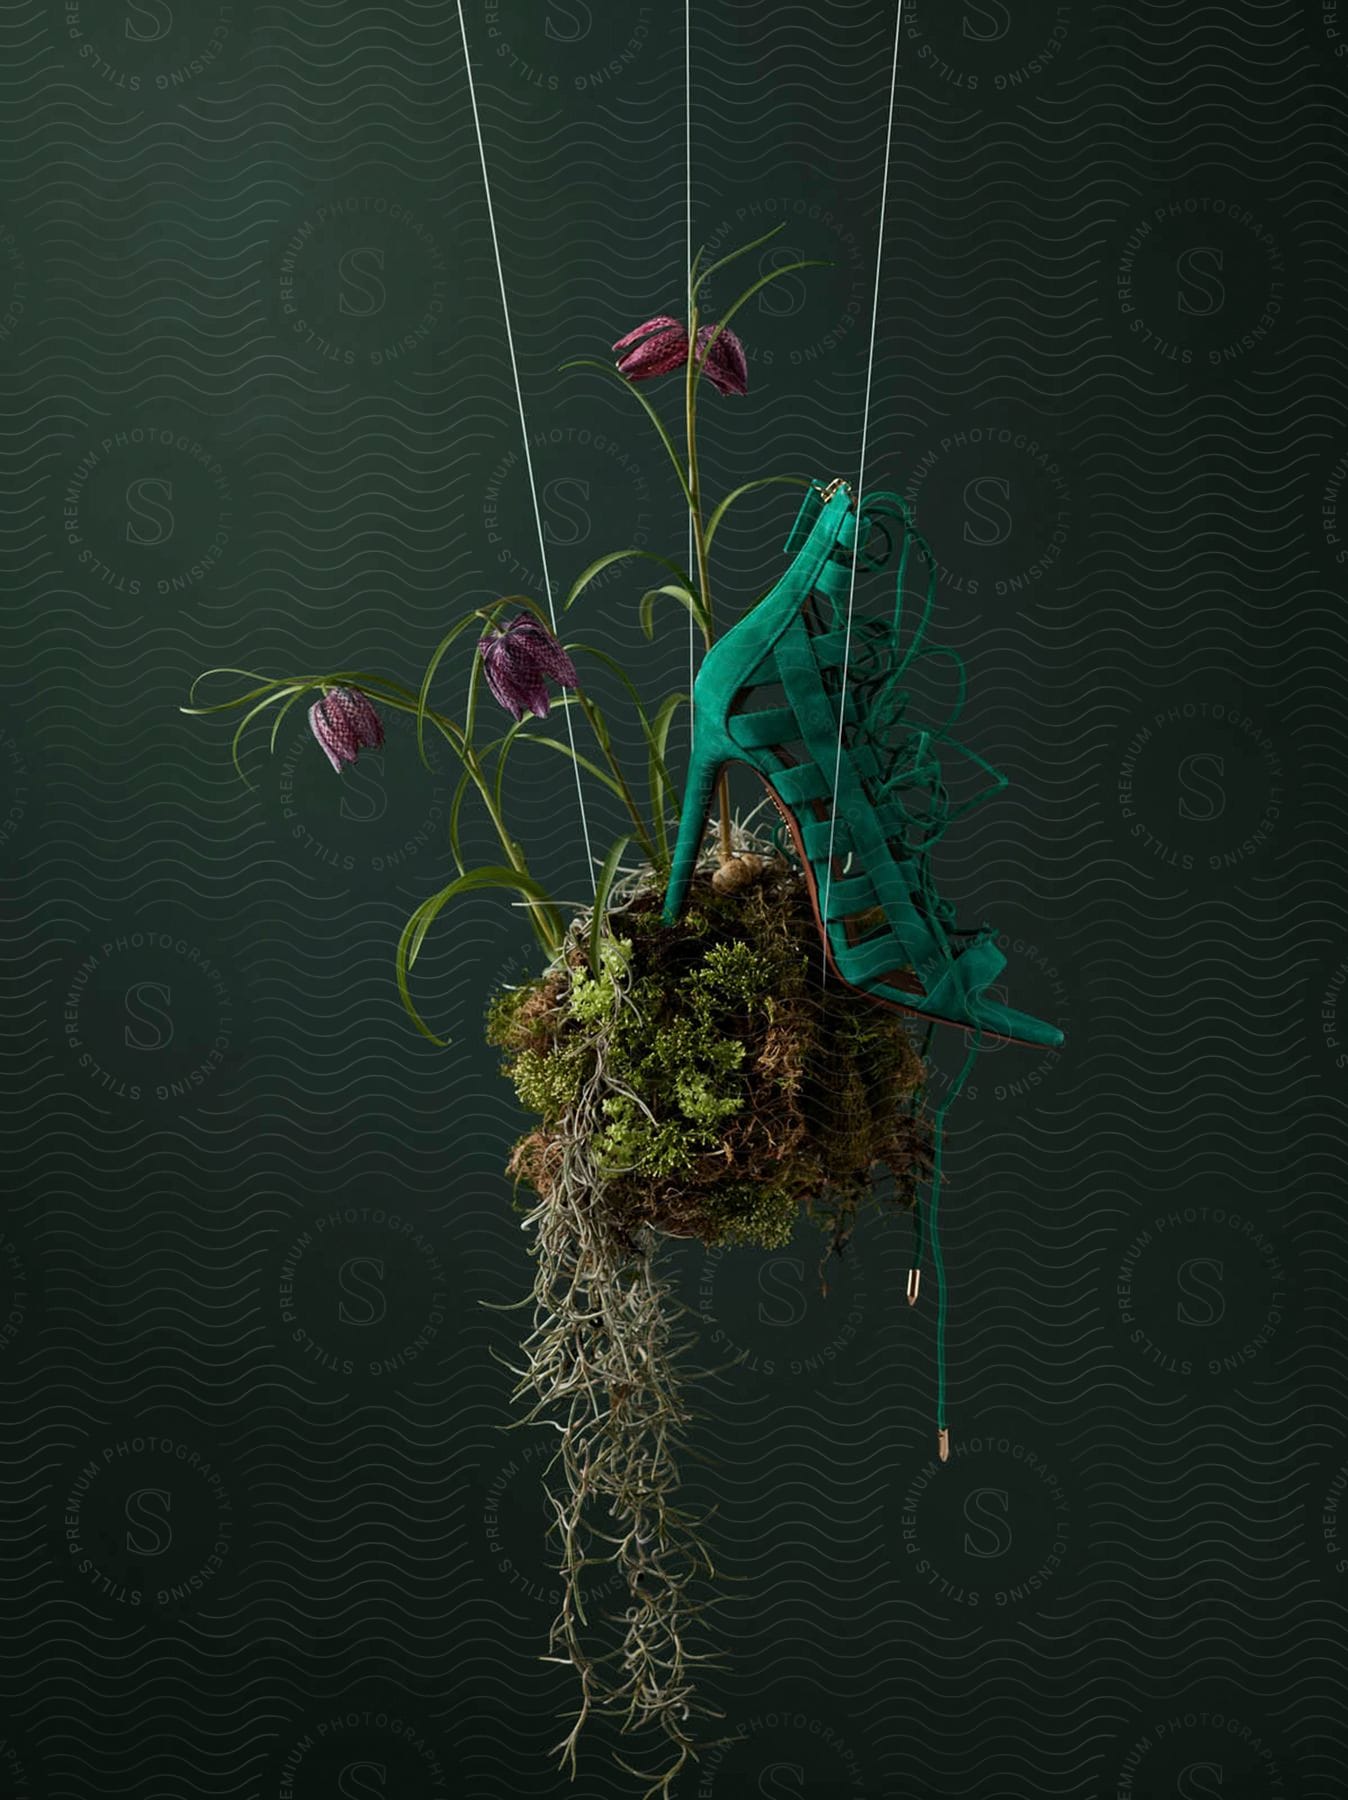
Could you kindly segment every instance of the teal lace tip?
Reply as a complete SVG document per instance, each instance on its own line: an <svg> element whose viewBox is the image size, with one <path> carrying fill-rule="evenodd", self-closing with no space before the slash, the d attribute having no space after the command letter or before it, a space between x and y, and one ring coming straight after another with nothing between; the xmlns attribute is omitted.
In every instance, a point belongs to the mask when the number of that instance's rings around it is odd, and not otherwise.
<svg viewBox="0 0 1348 1800"><path fill-rule="evenodd" d="M946 1349L945 1341L948 1300L947 1282L939 1232L939 1205L942 1185L944 1124L947 1111L962 1089L983 1044L983 1034L981 1028L973 1034L967 1055L946 1098L936 1111L933 1123L933 1163L929 1205L925 1219L925 1246L930 1252L937 1283L936 1356L937 1376L936 1414L938 1425L938 1446L942 1463L949 1459L949 1432L945 1423L947 1384Z"/></svg>

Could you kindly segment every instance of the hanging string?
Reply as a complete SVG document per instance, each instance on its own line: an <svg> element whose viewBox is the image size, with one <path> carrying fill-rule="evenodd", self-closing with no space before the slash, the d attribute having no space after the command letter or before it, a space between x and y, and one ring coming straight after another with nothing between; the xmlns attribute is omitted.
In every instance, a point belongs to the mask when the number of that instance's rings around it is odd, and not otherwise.
<svg viewBox="0 0 1348 1800"><path fill-rule="evenodd" d="M545 539L529 443L528 429L515 350L500 249L496 226L462 0L457 0L457 4L470 102L479 151L483 182L502 304L506 336L519 413L526 468L539 542L543 584L554 635L558 635L558 624L548 568ZM571 708L563 707L576 784L584 846L593 889L597 894L597 877L587 818Z"/></svg>
<svg viewBox="0 0 1348 1800"><path fill-rule="evenodd" d="M685 0L684 23L685 80L686 212L686 265L688 277L687 323L691 326L693 305L692 278L693 245L692 240L691 75L691 0ZM693 694L695 678L695 621L690 610L688 619L689 641L689 743L691 752L695 729ZM693 570L695 553L693 518L690 510L688 523L687 564L689 571ZM690 342L689 355L695 354L694 347Z"/></svg>
<svg viewBox="0 0 1348 1800"><path fill-rule="evenodd" d="M885 228L903 8L902 0L898 0L896 19L879 214L875 278L861 432L858 484L855 499L857 530L850 571L839 701L838 733L829 826L828 854L825 863L825 885L822 919L829 919L829 902L846 707L848 668L851 644L857 565L862 549L862 505L879 304ZM821 945L822 979L827 978L827 965Z"/></svg>
<svg viewBox="0 0 1348 1800"><path fill-rule="evenodd" d="M885 235L885 227L903 11L902 0L897 2L877 241L876 265L855 504L856 535L851 558L838 709L838 731L829 824L822 917L827 931L844 733L857 566L864 552L863 502L865 495L864 483ZM982 1043L982 1026L974 1030L968 1055L950 1090L933 1115L933 1158L929 1210L924 1223L920 1202L915 1207L914 1253L908 1283L909 1304L916 1302L924 1243L929 1248L936 1277L938 1296L936 1334L938 1448L941 1462L949 1458L949 1434L946 1416L946 1370L945 1337L948 1302L947 1285L938 1227L945 1114L964 1084ZM828 979L826 944L821 946L821 984Z"/></svg>

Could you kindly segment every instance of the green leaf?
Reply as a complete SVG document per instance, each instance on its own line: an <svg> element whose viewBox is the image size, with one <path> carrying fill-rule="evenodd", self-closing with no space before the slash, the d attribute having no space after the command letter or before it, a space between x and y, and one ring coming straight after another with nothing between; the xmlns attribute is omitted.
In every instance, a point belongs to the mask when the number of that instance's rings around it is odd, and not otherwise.
<svg viewBox="0 0 1348 1800"><path fill-rule="evenodd" d="M731 252L710 266L693 281L691 290L694 300L700 287L717 271L737 258L759 247L785 228L785 221L762 237ZM702 252L700 248L694 270Z"/></svg>
<svg viewBox="0 0 1348 1800"><path fill-rule="evenodd" d="M574 582L563 603L563 610L568 609L584 588L604 569L622 560L635 557L654 561L677 576L685 587L691 590L692 582L688 573L675 562L656 553L636 548L629 548L605 554L590 564Z"/></svg>
<svg viewBox="0 0 1348 1800"><path fill-rule="evenodd" d="M249 787L238 758L243 729L264 707L284 698L286 702L272 727L270 748L274 751L282 719L303 694L338 686L357 688L382 705L428 718L459 756L463 755L464 737L458 725L426 710L414 690L389 678L373 676L361 670L327 672L303 677L286 677L263 681L263 685L227 701L203 707L185 706L178 708L184 715L201 716L236 709L262 697L235 732L230 754L240 776ZM194 696L199 683L209 675L220 673L241 674L258 681L257 672L243 669L219 668L204 671L193 683L190 691ZM522 597L515 597L525 604L534 605Z"/></svg>
<svg viewBox="0 0 1348 1800"><path fill-rule="evenodd" d="M246 787L251 787L239 761L239 745L243 734L251 720L290 690L284 687L279 688L260 701L246 714L234 732L231 748L231 757L236 771Z"/></svg>
<svg viewBox="0 0 1348 1800"><path fill-rule="evenodd" d="M600 749L612 760L612 741L609 729L601 708L592 700L588 699L584 707Z"/></svg>
<svg viewBox="0 0 1348 1800"><path fill-rule="evenodd" d="M603 664L619 679L632 699L648 749L648 769L650 773L650 788L654 805L654 825L658 849L664 862L668 862L668 843L663 810L662 795L656 781L662 779L673 792L673 783L664 764L664 746L670 725L667 715L661 729L659 712L654 726L646 711L636 686L616 658L595 646L575 641L565 646L568 650L590 655ZM660 708L663 712L688 696L676 693Z"/></svg>
<svg viewBox="0 0 1348 1800"><path fill-rule="evenodd" d="M412 1001L408 977L431 925L450 900L464 893L492 888L518 891L543 908L556 928L556 936L560 940L562 929L560 915L547 893L535 879L523 871L504 865L492 865L466 873L419 906L404 926L396 951L395 964L398 988L406 1008L420 1032L435 1044L445 1048L448 1042L437 1037L424 1022Z"/></svg>
<svg viewBox="0 0 1348 1800"><path fill-rule="evenodd" d="M498 815L502 813L503 801L503 786L506 764L509 751L517 736L528 722L527 717L513 723L503 737L499 740L499 756L496 771L494 787L494 803ZM484 756L490 753L490 747Z"/></svg>
<svg viewBox="0 0 1348 1800"><path fill-rule="evenodd" d="M309 690L306 685L299 685L279 710L273 722L270 738L269 750L274 753L281 725L290 709L300 701Z"/></svg>
<svg viewBox="0 0 1348 1800"><path fill-rule="evenodd" d="M621 786L613 777L592 760L562 741L543 734L529 733L522 740L550 747L571 758L611 790L620 800L624 799Z"/></svg>
<svg viewBox="0 0 1348 1800"><path fill-rule="evenodd" d="M665 821L666 793L677 821L680 811L677 790L665 762L666 745L673 714L679 705L690 700L686 692L675 692L667 697L658 708L649 735L648 775L653 811L662 859L667 863L669 859L668 836Z"/></svg>
<svg viewBox="0 0 1348 1800"><path fill-rule="evenodd" d="M498 814L502 813L502 798L505 767L510 750L520 734L534 721L535 715L527 712L521 719L514 721L504 735L483 752L484 759L494 750L498 751L499 758L497 766L494 790L494 804ZM553 708L572 704L575 697L570 693L555 698L552 702Z"/></svg>
<svg viewBox="0 0 1348 1800"><path fill-rule="evenodd" d="M697 597L690 588L672 584L665 584L649 590L641 596L639 615L643 630L648 640L654 639L654 603L659 596L664 595L677 599L686 608L706 637L706 629L704 615Z"/></svg>
<svg viewBox="0 0 1348 1800"><path fill-rule="evenodd" d="M637 688L618 660L610 654L588 643L573 641L564 646L568 652L576 651L593 657L605 665L625 686L643 724L648 728L648 721Z"/></svg>
<svg viewBox="0 0 1348 1800"><path fill-rule="evenodd" d="M596 884L590 936L590 965L596 978L602 974L600 947L608 898L616 876L620 859L632 839L625 835L614 843L605 859Z"/></svg>
<svg viewBox="0 0 1348 1800"><path fill-rule="evenodd" d="M215 674L227 673L244 675L263 684L233 699L204 707L186 706L178 708L182 713L195 716L201 716L238 707L259 696L288 685L294 678L268 678L260 676L256 671L224 666L203 670L193 681L189 689L189 698L193 698L200 682Z"/></svg>
<svg viewBox="0 0 1348 1800"><path fill-rule="evenodd" d="M461 852L459 824L462 805L472 778L471 771L465 770L458 783L449 814L449 834L451 851L461 875L466 872Z"/></svg>
<svg viewBox="0 0 1348 1800"><path fill-rule="evenodd" d="M596 368L615 378L624 389L632 393L647 413L657 431L675 469L686 502L691 509L692 501L687 472L663 423L640 389L618 370L616 365L591 358L581 358L560 365L561 370L579 367Z"/></svg>
<svg viewBox="0 0 1348 1800"><path fill-rule="evenodd" d="M785 265L762 277L742 293L721 315L715 328L710 334L705 348L700 355L695 355L696 372L700 375L705 368L707 358L720 334L737 311L757 292L773 280L799 269L812 266L833 266L831 259L806 259Z"/></svg>
<svg viewBox="0 0 1348 1800"><path fill-rule="evenodd" d="M752 490L776 483L781 483L809 487L811 478L807 476L778 475L753 480L745 483L733 490L717 506L711 516L705 531L704 540L705 549L709 555L714 534L723 516L735 500Z"/></svg>

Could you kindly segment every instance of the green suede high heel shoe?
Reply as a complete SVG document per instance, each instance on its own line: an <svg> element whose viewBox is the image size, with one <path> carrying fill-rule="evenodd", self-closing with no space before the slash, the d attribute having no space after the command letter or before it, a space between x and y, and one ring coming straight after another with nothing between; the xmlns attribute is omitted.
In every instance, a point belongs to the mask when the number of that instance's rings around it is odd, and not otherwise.
<svg viewBox="0 0 1348 1800"><path fill-rule="evenodd" d="M935 563L897 494L866 493L860 546L855 504L845 482L812 485L784 549L795 557L771 591L707 651L693 691L693 748L662 919L673 924L683 910L719 775L727 762L741 761L758 774L783 817L800 859L828 964L838 979L877 1002L988 1038L1056 1048L1064 1041L1059 1028L1005 1005L988 991L1007 963L986 925L973 932L954 929L954 908L933 889L928 852L952 816L935 751L954 742L943 733L903 724L908 697L903 678L915 662L934 596ZM846 625L853 559L873 570L889 559L872 557L867 544L877 527L892 548L891 523L902 535L893 624ZM925 612L905 651L900 644L905 571L915 544L931 571ZM997 773L961 745L953 746L991 774ZM908 803L915 791L928 799L920 810ZM847 688L839 707L845 651Z"/></svg>

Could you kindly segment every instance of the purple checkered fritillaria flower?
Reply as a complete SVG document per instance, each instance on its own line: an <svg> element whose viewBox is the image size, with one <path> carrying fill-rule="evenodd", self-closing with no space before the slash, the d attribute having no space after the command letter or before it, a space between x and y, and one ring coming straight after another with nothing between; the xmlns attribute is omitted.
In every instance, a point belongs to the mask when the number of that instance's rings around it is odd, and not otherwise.
<svg viewBox="0 0 1348 1800"><path fill-rule="evenodd" d="M747 393L748 381L747 359L741 340L728 327L720 331L704 363L703 374L724 394L743 395ZM714 325L700 327L698 334L698 352L700 356L706 353L708 340L715 329Z"/></svg>
<svg viewBox="0 0 1348 1800"><path fill-rule="evenodd" d="M688 338L686 328L677 320L667 316L658 316L632 329L613 344L613 350L626 352L618 360L618 371L632 381L644 380L676 370L686 364L688 352Z"/></svg>
<svg viewBox="0 0 1348 1800"><path fill-rule="evenodd" d="M478 641L486 680L495 699L518 721L529 711L539 718L547 716L551 702L546 687L550 680L573 690L580 684L573 662L556 637L526 613L515 618L500 631Z"/></svg>
<svg viewBox="0 0 1348 1800"><path fill-rule="evenodd" d="M617 364L619 372L632 382L653 378L686 366L688 358L688 334L684 325L669 316L657 316L628 332L613 345L614 351L624 351ZM729 327L721 331L702 370L722 394L746 394L748 384L747 361L743 344ZM698 354L704 353L715 325L702 326L698 333Z"/></svg>
<svg viewBox="0 0 1348 1800"><path fill-rule="evenodd" d="M379 749L384 744L384 732L381 720L367 697L358 690L336 687L328 690L311 708L308 715L311 731L336 771L340 773L345 764L354 763L361 748Z"/></svg>

